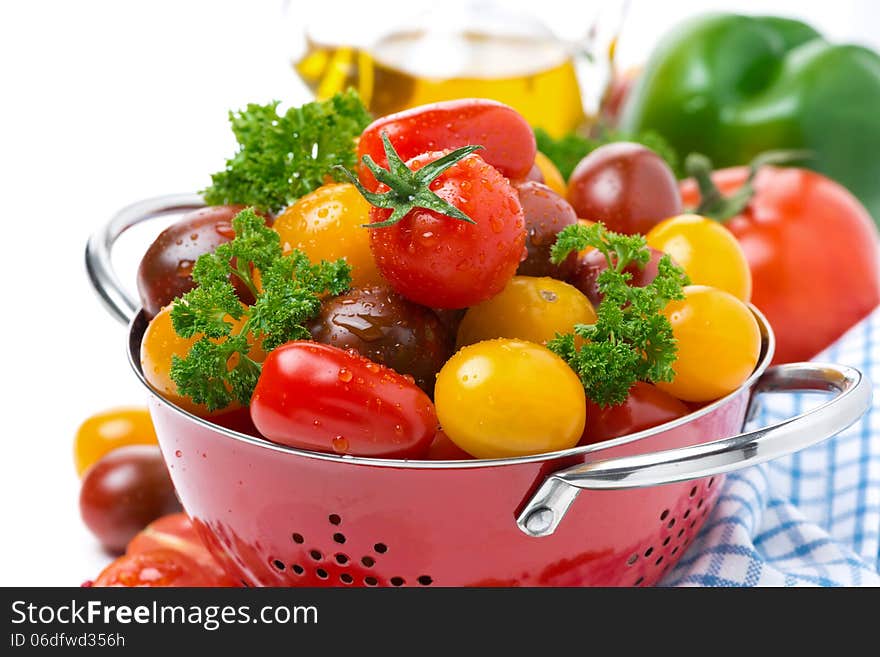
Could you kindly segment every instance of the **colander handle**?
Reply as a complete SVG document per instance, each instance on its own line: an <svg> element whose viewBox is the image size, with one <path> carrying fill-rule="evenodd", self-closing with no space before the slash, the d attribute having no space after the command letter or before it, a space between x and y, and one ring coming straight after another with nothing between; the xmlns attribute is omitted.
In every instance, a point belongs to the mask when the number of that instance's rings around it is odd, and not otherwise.
<svg viewBox="0 0 880 657"><path fill-rule="evenodd" d="M206 207L201 195L191 193L167 195L146 199L130 205L120 210L103 226L91 235L85 248L85 263L87 274L92 286L107 309L113 317L124 324L128 324L138 312L139 304L136 298L120 283L112 264L112 250L117 239L128 229L145 221L158 217Z"/></svg>
<svg viewBox="0 0 880 657"><path fill-rule="evenodd" d="M769 368L756 384L753 393L774 392L813 391L836 392L834 397L812 410L774 425L720 440L689 447L586 463L556 472L548 477L519 514L516 523L525 534L536 537L547 536L554 532L581 489L616 490L653 486L691 480L734 471L793 453L831 438L857 421L871 407L872 389L869 380L857 369L840 365L817 363L795 363Z"/></svg>

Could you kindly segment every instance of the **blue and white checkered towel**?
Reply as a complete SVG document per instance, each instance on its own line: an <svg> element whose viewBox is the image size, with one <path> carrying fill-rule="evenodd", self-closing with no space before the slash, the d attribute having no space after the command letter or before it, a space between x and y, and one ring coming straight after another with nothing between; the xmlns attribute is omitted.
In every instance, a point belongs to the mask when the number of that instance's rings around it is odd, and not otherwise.
<svg viewBox="0 0 880 657"><path fill-rule="evenodd" d="M669 586L880 586L880 404L880 394L875 394L871 410L857 423L833 439L794 455L730 475L717 505L691 548L661 584ZM873 381L880 381L880 308L816 359L855 366ZM817 395L776 395L765 395L755 424L777 422L823 400Z"/></svg>

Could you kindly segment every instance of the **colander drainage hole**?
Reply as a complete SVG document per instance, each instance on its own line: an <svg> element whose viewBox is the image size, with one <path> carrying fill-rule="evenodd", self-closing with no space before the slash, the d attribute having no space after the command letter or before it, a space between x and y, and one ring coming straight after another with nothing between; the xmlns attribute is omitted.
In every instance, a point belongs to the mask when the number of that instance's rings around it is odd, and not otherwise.
<svg viewBox="0 0 880 657"><path fill-rule="evenodd" d="M397 576L390 578L390 582L393 586L397 587L402 586L405 582L405 580L401 577Z"/></svg>
<svg viewBox="0 0 880 657"><path fill-rule="evenodd" d="M346 542L346 537L341 533L336 532L333 536L333 539L336 543L343 544Z"/></svg>
<svg viewBox="0 0 880 657"><path fill-rule="evenodd" d="M711 488L714 483L715 479L713 476L709 481L707 485L707 489Z"/></svg>
<svg viewBox="0 0 880 657"><path fill-rule="evenodd" d="M655 566L659 566L662 562L663 560L663 556L661 555L655 562Z"/></svg>
<svg viewBox="0 0 880 657"><path fill-rule="evenodd" d="M672 529L675 524L676 520L677 519L673 518L667 523L667 528L670 529Z"/></svg>
<svg viewBox="0 0 880 657"><path fill-rule="evenodd" d="M321 561L323 557L322 553L319 551L314 549L310 551L310 555L313 560L317 561Z"/></svg>
<svg viewBox="0 0 880 657"><path fill-rule="evenodd" d="M341 524L341 517L337 514L330 514L328 517L329 522L333 525L337 525Z"/></svg>
<svg viewBox="0 0 880 657"><path fill-rule="evenodd" d="M634 586L639 586L644 581L644 577L640 577L634 582Z"/></svg>
<svg viewBox="0 0 880 657"><path fill-rule="evenodd" d="M431 577L426 575L422 575L417 578L418 583L423 586L430 586L433 582Z"/></svg>
<svg viewBox="0 0 880 657"><path fill-rule="evenodd" d="M373 566L375 564L375 560L371 557L369 556L366 556L362 557L361 562L364 566L368 568Z"/></svg>
<svg viewBox="0 0 880 657"><path fill-rule="evenodd" d="M691 498L695 497L697 493L697 486L693 486L689 494Z"/></svg>
<svg viewBox="0 0 880 657"><path fill-rule="evenodd" d="M687 509L683 515L683 519L687 519L689 516L691 512L691 509Z"/></svg>
<svg viewBox="0 0 880 657"><path fill-rule="evenodd" d="M272 561L274 568L280 572L283 572L285 569L285 564L281 561L277 559L276 559Z"/></svg>
<svg viewBox="0 0 880 657"><path fill-rule="evenodd" d="M294 543L300 544L304 543L304 538L301 534L297 533L293 533L292 535L292 539Z"/></svg>
<svg viewBox="0 0 880 657"><path fill-rule="evenodd" d="M685 531L685 529L683 528L681 528L676 536L680 539L683 535Z"/></svg>
<svg viewBox="0 0 880 657"><path fill-rule="evenodd" d="M703 508L702 507L704 503L704 499L702 498L701 498L698 500L697 507L697 509Z"/></svg>
<svg viewBox="0 0 880 657"><path fill-rule="evenodd" d="M350 574L346 573L342 573L340 576L340 580L346 584L350 584L354 582L353 578Z"/></svg>
<svg viewBox="0 0 880 657"><path fill-rule="evenodd" d="M335 556L335 560L341 565L345 564L349 561L349 557L346 555L342 553L337 553Z"/></svg>
<svg viewBox="0 0 880 657"><path fill-rule="evenodd" d="M378 582L378 581L375 577L371 576L368 576L363 579L366 586L376 586Z"/></svg>
<svg viewBox="0 0 880 657"><path fill-rule="evenodd" d="M671 540L671 536L667 536L664 540L662 544L665 548L668 545Z"/></svg>
<svg viewBox="0 0 880 657"><path fill-rule="evenodd" d="M298 575L302 575L304 573L304 569L301 565L297 564L293 564L291 567L292 571Z"/></svg>
<svg viewBox="0 0 880 657"><path fill-rule="evenodd" d="M384 543L378 543L374 545L374 549L377 553L382 554L386 552L387 552L388 548L387 547Z"/></svg>
<svg viewBox="0 0 880 657"><path fill-rule="evenodd" d="M660 518L661 521L665 521L668 516L671 510L667 509L661 513Z"/></svg>
<svg viewBox="0 0 880 657"><path fill-rule="evenodd" d="M328 572L321 568L319 568L315 571L317 576L321 579L327 579L328 577Z"/></svg>
<svg viewBox="0 0 880 657"><path fill-rule="evenodd" d="M627 566L631 566L635 564L638 558L638 554L635 553L631 555L627 561Z"/></svg>
<svg viewBox="0 0 880 657"><path fill-rule="evenodd" d="M645 551L644 556L646 558L650 557L654 550L654 548L652 547L650 547Z"/></svg>

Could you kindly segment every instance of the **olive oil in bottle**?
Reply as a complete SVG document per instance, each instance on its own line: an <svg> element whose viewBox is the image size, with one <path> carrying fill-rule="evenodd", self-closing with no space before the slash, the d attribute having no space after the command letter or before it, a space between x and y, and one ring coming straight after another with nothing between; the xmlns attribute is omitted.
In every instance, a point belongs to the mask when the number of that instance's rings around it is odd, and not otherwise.
<svg viewBox="0 0 880 657"><path fill-rule="evenodd" d="M308 40L305 54L294 63L294 69L320 100L350 86L356 88L371 111L378 116L430 102L467 97L480 97L494 99L514 107L533 125L542 127L554 135L561 135L578 127L584 120L584 110L573 58L563 44L547 35L497 35L476 31L435 33L415 30L395 32L382 38L369 50L345 46L329 46Z"/></svg>

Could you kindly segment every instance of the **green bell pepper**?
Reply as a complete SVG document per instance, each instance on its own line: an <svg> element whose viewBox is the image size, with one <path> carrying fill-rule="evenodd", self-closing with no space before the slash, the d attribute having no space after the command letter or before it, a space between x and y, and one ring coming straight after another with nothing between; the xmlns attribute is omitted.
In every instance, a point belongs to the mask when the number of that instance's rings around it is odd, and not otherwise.
<svg viewBox="0 0 880 657"><path fill-rule="evenodd" d="M668 34L656 48L624 105L619 128L633 134L653 129L663 135L682 156L694 151L708 155L717 167L745 164L762 152L775 149L806 149L812 154L806 165L840 182L854 192L880 225L880 55L861 46L828 44L818 32L802 22L781 18L717 14L695 17Z"/></svg>

